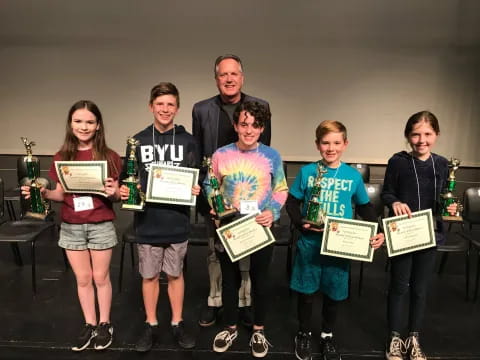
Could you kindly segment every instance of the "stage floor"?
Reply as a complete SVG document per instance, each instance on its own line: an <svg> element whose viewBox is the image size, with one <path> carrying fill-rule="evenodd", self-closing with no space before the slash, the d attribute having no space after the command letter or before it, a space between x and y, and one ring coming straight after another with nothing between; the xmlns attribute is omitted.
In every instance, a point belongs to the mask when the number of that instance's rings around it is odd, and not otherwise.
<svg viewBox="0 0 480 360"><path fill-rule="evenodd" d="M206 261L207 248L203 246L189 246L184 318L189 329L196 334L197 346L193 351L180 350L175 345L169 327L170 313L166 290L166 285L162 285L158 310L161 333L159 341L149 354L138 354L133 351L133 346L143 326L144 316L139 276L136 269L132 269L127 247L122 292L118 292L120 245L115 249L111 270L114 291L111 320L115 328L114 342L108 350L100 352L89 349L81 353L75 353L69 350L83 323L72 270L65 271L61 252L53 239L42 239L37 246L37 271L38 289L36 297L32 297L31 285L29 247L21 247L22 256L25 263L23 267L16 266L9 245L2 245L0 253L0 297L1 315L0 338L0 359L104 359L149 359L160 358L165 360L202 359L237 359L249 357L249 331L242 327L239 336L230 351L221 355L215 354L211 349L214 336L222 327L221 321L210 328L201 328L196 325L208 292ZM434 274L430 292L422 342L429 359L480 359L480 300L475 303L465 301L464 294L465 290L463 256L452 254L442 275ZM352 282L350 298L343 303L335 335L343 359L384 359L384 344L386 333L386 290L389 276L384 272L385 254L380 250L373 264L366 264L362 295L358 296L358 283L359 263L352 263ZM286 247L276 247L271 268L271 306L267 320L266 335L273 346L268 355L269 360L295 359L293 339L297 329L296 316L296 296L289 291L286 270ZM319 312L315 311L314 327L315 351L318 359Z"/></svg>

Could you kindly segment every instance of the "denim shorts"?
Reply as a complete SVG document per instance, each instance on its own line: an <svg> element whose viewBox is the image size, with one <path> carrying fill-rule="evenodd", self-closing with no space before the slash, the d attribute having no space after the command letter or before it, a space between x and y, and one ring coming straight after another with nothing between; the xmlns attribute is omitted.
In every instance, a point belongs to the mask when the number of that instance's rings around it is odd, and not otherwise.
<svg viewBox="0 0 480 360"><path fill-rule="evenodd" d="M114 247L117 243L117 237L114 225L110 220L105 222L90 224L73 224L62 222L61 227L59 241L58 243L60 247L70 250L84 250L88 249L97 250L102 250Z"/></svg>
<svg viewBox="0 0 480 360"><path fill-rule="evenodd" d="M138 255L139 259L139 271L143 279L150 279L155 277L162 271L168 275L174 277L179 277L183 270L183 262L187 251L188 241L178 243L161 245L137 244Z"/></svg>

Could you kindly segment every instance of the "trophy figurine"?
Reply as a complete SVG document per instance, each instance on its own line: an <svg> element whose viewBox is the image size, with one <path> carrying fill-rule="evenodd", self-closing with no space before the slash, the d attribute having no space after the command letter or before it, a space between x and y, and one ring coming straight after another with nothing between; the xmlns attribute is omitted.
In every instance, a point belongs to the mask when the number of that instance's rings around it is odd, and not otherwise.
<svg viewBox="0 0 480 360"><path fill-rule="evenodd" d="M209 178L210 180L210 185L213 191L210 199L212 207L215 211L217 220L222 220L234 216L239 212L235 208L228 206L225 201L223 195L220 191L220 186L218 180L214 174L212 167L211 158L205 157L202 166L208 167Z"/></svg>
<svg viewBox="0 0 480 360"><path fill-rule="evenodd" d="M129 198L122 202L121 209L125 210L140 211L144 210L145 199L145 195L138 187L139 181L137 176L138 170L138 165L136 155L136 147L141 143L133 137L129 137L127 140L127 144L129 148L129 153L127 161L127 170L126 170L128 177L122 181L129 189Z"/></svg>
<svg viewBox="0 0 480 360"><path fill-rule="evenodd" d="M26 149L27 155L22 159L26 167L27 177L21 180L21 185L26 185L30 187L30 210L25 213L24 217L36 218L45 220L49 213L49 209L48 202L44 201L41 194L40 188L45 185L45 179L40 179L40 172L39 159L33 155L32 148L36 143L32 141L29 142L27 138L21 136L21 139Z"/></svg>
<svg viewBox="0 0 480 360"><path fill-rule="evenodd" d="M310 198L308 202L306 216L302 221L306 224L310 224L312 227L320 229L324 226L325 218L327 214L323 208L320 200L321 196L321 181L324 175L327 171L321 162L317 162L317 176L315 179Z"/></svg>
<svg viewBox="0 0 480 360"><path fill-rule="evenodd" d="M454 195L454 191L456 186L456 180L455 173L458 169L461 161L455 158L451 158L449 162L448 166L450 170L446 188L444 192L440 195L441 199L442 208L441 213L443 221L459 222L463 220L461 214L463 208L459 201L457 196ZM457 210L456 214L452 215L446 210L448 206L457 202Z"/></svg>

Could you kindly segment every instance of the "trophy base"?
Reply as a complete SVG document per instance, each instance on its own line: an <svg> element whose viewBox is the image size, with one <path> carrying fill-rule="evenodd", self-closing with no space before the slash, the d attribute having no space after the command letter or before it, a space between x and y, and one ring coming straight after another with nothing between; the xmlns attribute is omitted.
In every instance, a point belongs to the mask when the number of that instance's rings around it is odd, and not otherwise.
<svg viewBox="0 0 480 360"><path fill-rule="evenodd" d="M319 229L323 229L325 224L324 222L319 223L319 222L312 221L304 219L303 218L302 223L307 224L309 224L311 228Z"/></svg>
<svg viewBox="0 0 480 360"><path fill-rule="evenodd" d="M29 211L28 211L24 214L23 219L36 219L45 221L46 220L50 218L50 213L44 214L46 213L36 213Z"/></svg>
<svg viewBox="0 0 480 360"><path fill-rule="evenodd" d="M142 204L122 204L121 206L121 210L133 211L142 212L144 211L144 205Z"/></svg>
<svg viewBox="0 0 480 360"><path fill-rule="evenodd" d="M223 220L228 219L238 214L238 211L235 209L228 209L221 213L217 213L215 217L216 220Z"/></svg>
<svg viewBox="0 0 480 360"><path fill-rule="evenodd" d="M444 215L443 217L442 215L442 220L446 222L461 222L463 221L463 217L462 216L448 215Z"/></svg>

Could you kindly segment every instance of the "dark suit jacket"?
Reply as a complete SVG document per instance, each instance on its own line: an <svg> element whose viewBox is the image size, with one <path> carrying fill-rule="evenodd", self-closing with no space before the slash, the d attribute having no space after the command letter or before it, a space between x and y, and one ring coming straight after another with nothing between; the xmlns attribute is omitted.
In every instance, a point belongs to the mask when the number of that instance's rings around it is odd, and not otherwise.
<svg viewBox="0 0 480 360"><path fill-rule="evenodd" d="M199 102L194 105L192 112L192 133L199 145L201 158L205 156L211 157L218 147L218 130L221 107L221 100L219 95L210 98ZM270 146L271 132L271 124L267 123L263 132L260 137L259 141L266 145ZM242 93L242 97L241 102L250 101L256 101L269 107L269 103L264 100L247 95Z"/></svg>

